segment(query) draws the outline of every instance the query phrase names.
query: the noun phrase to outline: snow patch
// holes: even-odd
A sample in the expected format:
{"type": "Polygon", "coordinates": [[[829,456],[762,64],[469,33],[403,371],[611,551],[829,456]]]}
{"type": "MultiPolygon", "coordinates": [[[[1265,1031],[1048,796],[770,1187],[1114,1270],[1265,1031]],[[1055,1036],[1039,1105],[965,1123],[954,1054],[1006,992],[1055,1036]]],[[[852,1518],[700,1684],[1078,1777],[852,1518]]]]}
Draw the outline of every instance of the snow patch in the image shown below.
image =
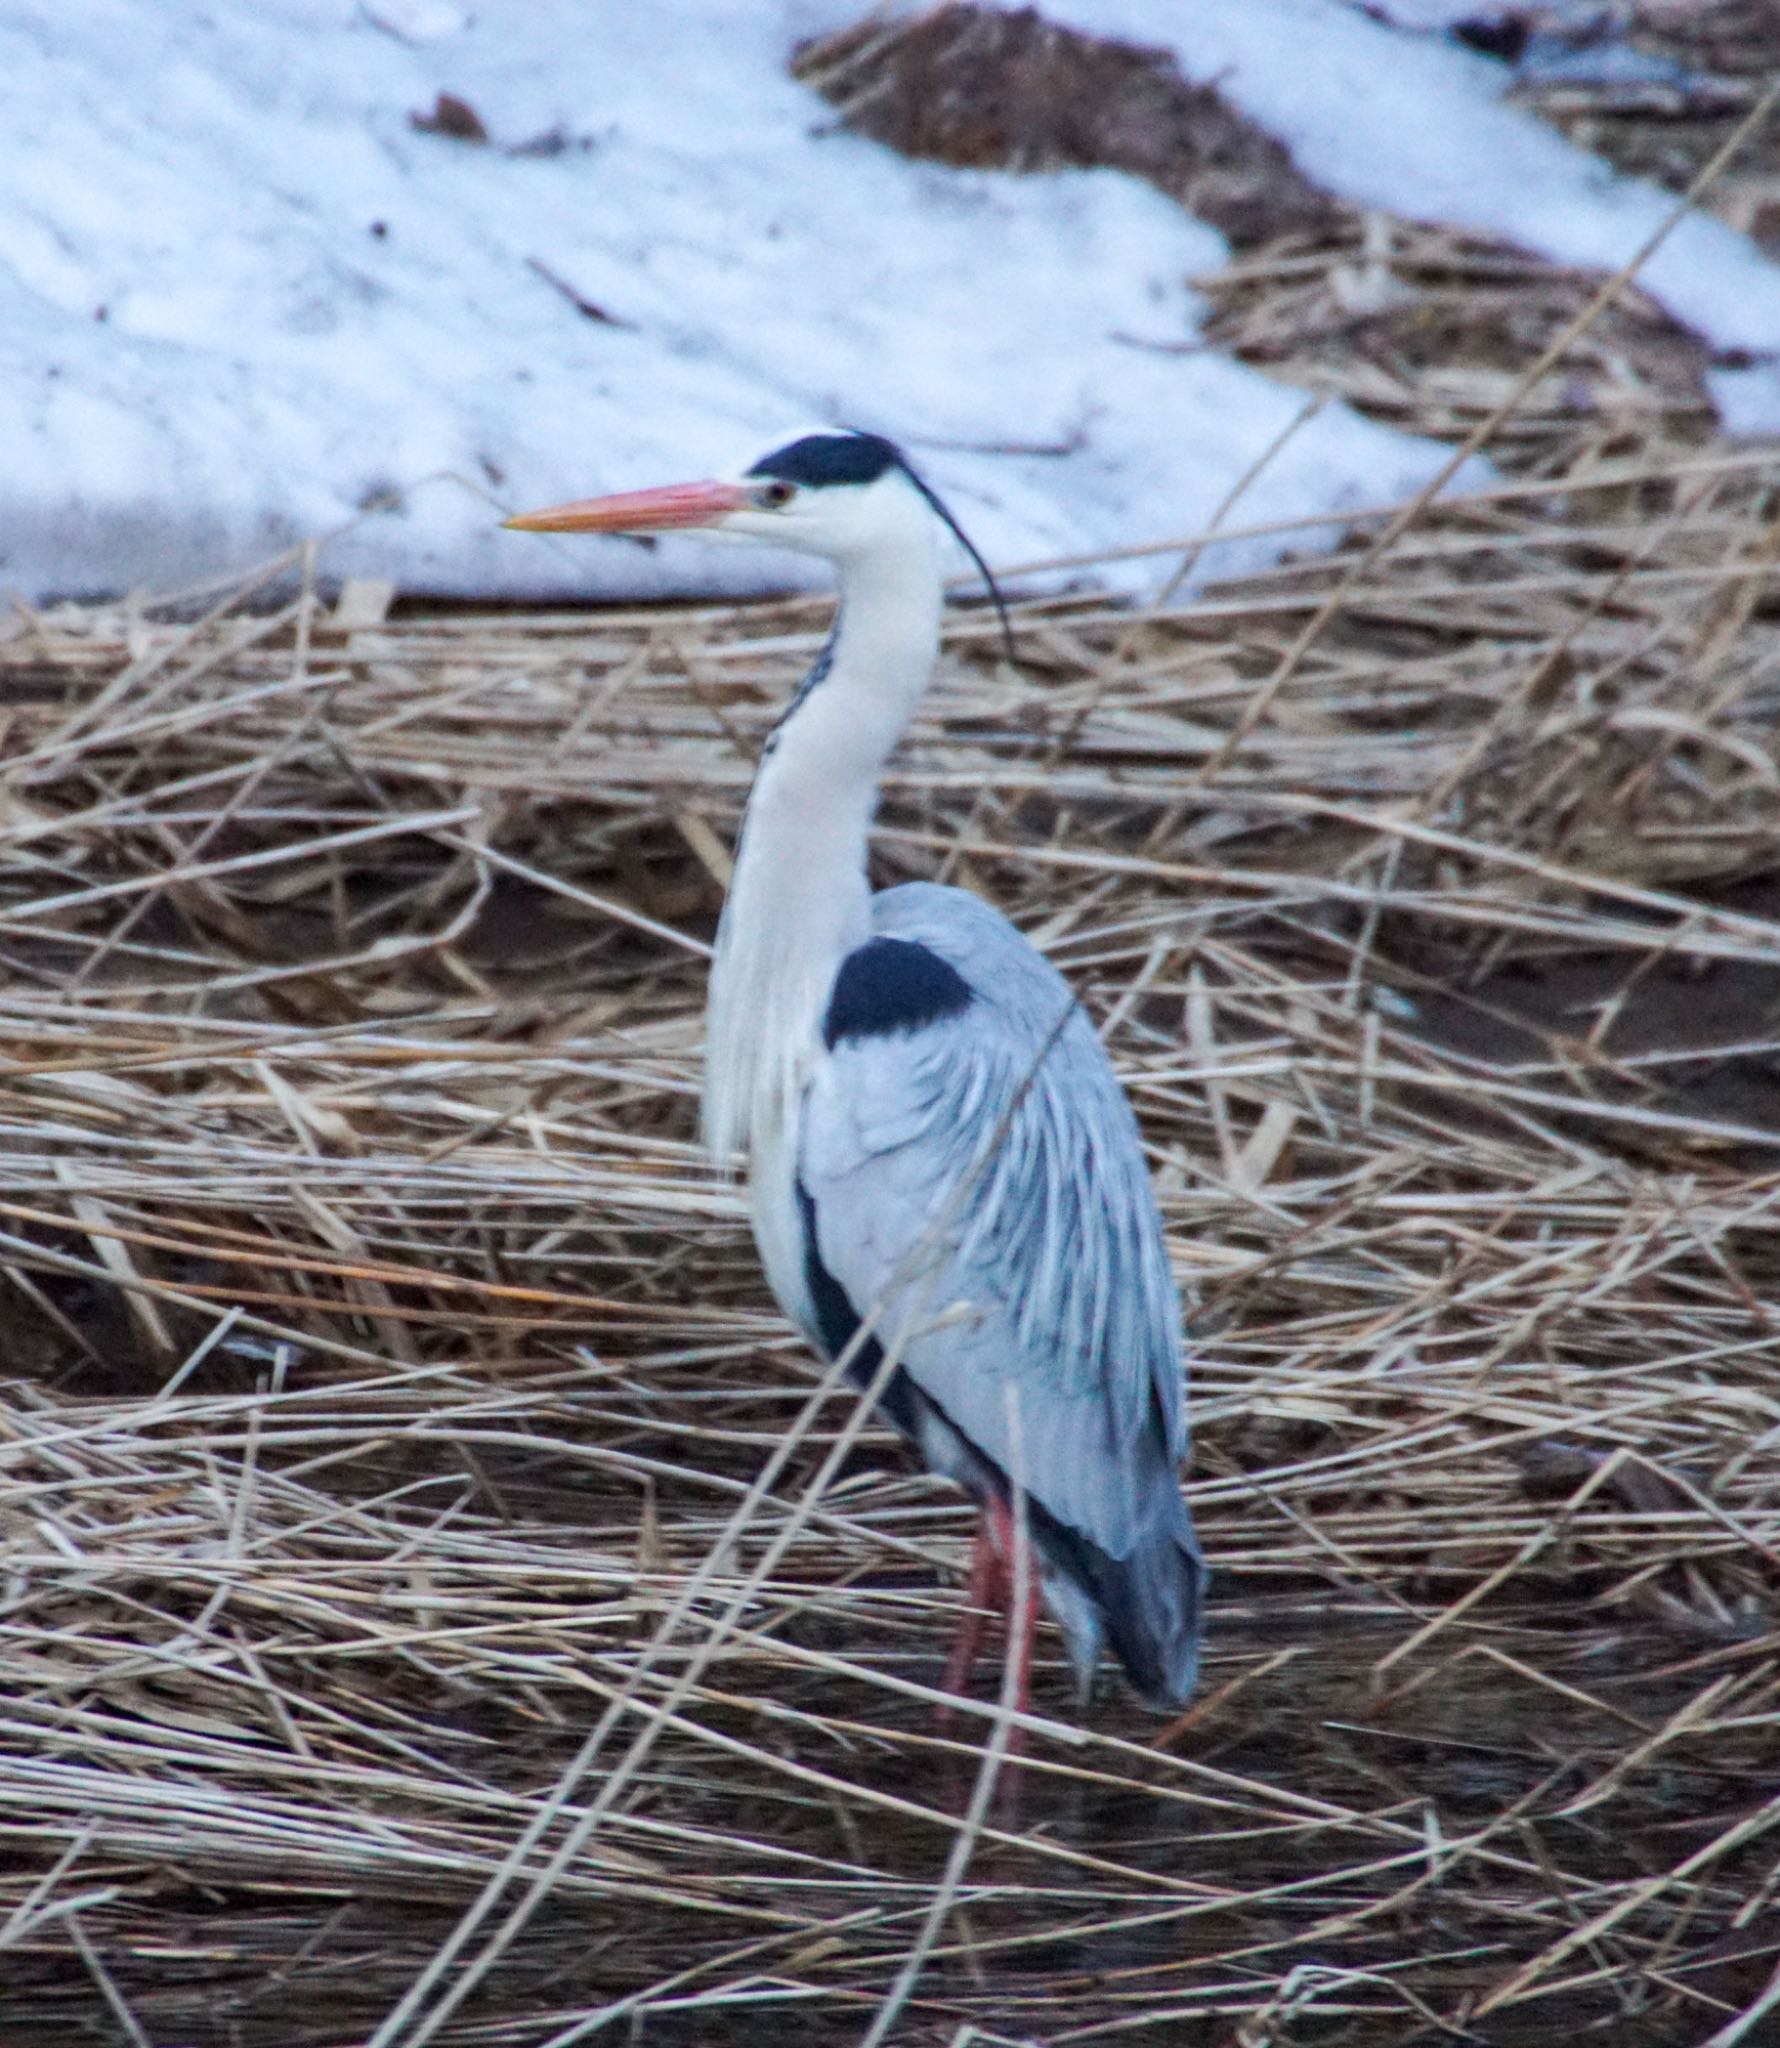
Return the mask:
{"type": "Polygon", "coordinates": [[[1736,438],[1780,438],[1780,363],[1770,360],[1745,367],[1710,370],[1706,376],[1707,386],[1726,433],[1736,438]]]}
{"type": "MultiPolygon", "coordinates": [[[[683,1],[591,9],[583,1],[273,0],[234,10],[183,0],[16,0],[0,22],[0,72],[9,82],[0,245],[0,584],[32,596],[180,584],[245,567],[307,535],[327,535],[330,574],[388,577],[409,590],[518,597],[756,590],[799,580],[796,563],[669,540],[654,548],[502,534],[505,510],[710,472],[809,418],[859,423],[902,439],[994,562],[1079,554],[1198,533],[1237,481],[1304,411],[1304,395],[1197,347],[1197,306],[1185,279],[1226,259],[1222,240],[1143,185],[1115,173],[975,174],[914,163],[842,133],[784,67],[799,36],[858,14],[857,0],[683,1]],[[490,139],[480,144],[417,128],[445,94],[465,102],[490,139]]],[[[1497,103],[1497,69],[1309,0],[1068,0],[1059,18],[1145,41],[1166,41],[1297,147],[1307,168],[1369,203],[1490,223],[1583,261],[1615,261],[1667,201],[1613,177],[1497,103]]],[[[1447,453],[1331,405],[1299,429],[1241,501],[1238,523],[1314,518],[1413,492],[1447,453]]],[[[1767,344],[1780,328],[1780,279],[1730,232],[1691,222],[1651,285],[1726,346],[1767,344]]],[[[1208,549],[1200,576],[1262,565],[1277,545],[1257,538],[1208,549]]]]}

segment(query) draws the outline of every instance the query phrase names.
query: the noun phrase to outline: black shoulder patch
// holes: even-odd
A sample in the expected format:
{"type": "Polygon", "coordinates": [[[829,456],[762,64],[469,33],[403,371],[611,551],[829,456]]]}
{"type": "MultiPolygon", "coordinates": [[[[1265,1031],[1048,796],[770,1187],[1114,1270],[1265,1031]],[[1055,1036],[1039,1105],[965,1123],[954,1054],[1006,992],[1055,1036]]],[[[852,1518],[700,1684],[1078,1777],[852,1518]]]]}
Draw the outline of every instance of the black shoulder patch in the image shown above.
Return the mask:
{"type": "Polygon", "coordinates": [[[823,1024],[824,1042],[831,1049],[843,1040],[911,1031],[967,1008],[974,997],[969,983],[950,964],[924,944],[881,935],[856,948],[841,962],[823,1024]]]}
{"type": "Polygon", "coordinates": [[[894,468],[907,470],[906,460],[895,444],[883,437],[865,432],[839,431],[807,435],[757,459],[746,473],[750,476],[767,476],[809,486],[869,483],[894,468]]]}

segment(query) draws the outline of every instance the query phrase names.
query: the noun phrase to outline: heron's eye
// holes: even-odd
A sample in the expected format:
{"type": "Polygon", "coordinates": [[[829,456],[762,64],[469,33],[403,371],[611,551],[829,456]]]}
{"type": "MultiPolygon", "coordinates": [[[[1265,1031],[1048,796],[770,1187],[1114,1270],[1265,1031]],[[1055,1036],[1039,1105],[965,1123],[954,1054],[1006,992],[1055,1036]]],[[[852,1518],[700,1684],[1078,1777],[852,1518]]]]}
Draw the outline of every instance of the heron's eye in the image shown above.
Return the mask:
{"type": "Polygon", "coordinates": [[[796,495],[796,486],[788,480],[776,479],[765,483],[756,492],[756,503],[767,509],[780,509],[789,504],[796,495]]]}

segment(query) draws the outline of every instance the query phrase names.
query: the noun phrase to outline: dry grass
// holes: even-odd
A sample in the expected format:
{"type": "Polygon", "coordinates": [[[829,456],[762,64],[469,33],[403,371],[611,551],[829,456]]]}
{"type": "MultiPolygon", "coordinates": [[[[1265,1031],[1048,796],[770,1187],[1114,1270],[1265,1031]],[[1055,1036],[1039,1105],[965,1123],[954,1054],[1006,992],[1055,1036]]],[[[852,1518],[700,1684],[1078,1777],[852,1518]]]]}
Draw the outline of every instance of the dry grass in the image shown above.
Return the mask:
{"type": "MultiPolygon", "coordinates": [[[[965,1536],[964,1511],[813,1384],[764,1297],[736,1204],[691,1146],[702,958],[754,745],[822,630],[818,605],[344,621],[306,591],[270,615],[226,603],[193,624],[130,606],[17,619],[6,640],[4,1230],[10,1366],[4,1459],[7,2040],[312,2043],[566,2040],[601,2011],[655,2042],[861,2034],[933,1898],[985,1723],[939,1738],[928,1713],[965,1536]],[[573,1853],[440,2031],[373,2032],[486,1883],[541,1869],[567,1830],[573,1853]]],[[[1697,2040],[1753,2001],[1773,1964],[1780,1337],[1763,1302],[1780,1259],[1780,1122],[1770,1065],[1780,946],[1766,891],[1779,817],[1774,462],[1716,450],[1599,466],[1426,514],[1349,596],[1245,734],[1258,689],[1356,550],[1142,617],[1059,598],[1025,606],[1016,674],[977,614],[954,619],[943,683],[890,782],[882,874],[943,874],[993,895],[1050,947],[1104,1023],[1145,1119],[1180,1270],[1202,1293],[1194,1499],[1219,1573],[1205,1695],[1172,1730],[1114,1698],[1073,1729],[1054,1644],[1022,1813],[986,1827],[893,2039],[1033,2039],[1511,2041],[1595,2022],[1617,2041],[1697,2040]]]]}
{"type": "MultiPolygon", "coordinates": [[[[757,743],[824,630],[819,603],[540,614],[404,613],[293,581],[189,602],[18,613],[0,636],[0,1277],[7,1345],[0,1427],[0,2036],[162,2048],[855,2041],[1240,2044],[1600,2041],[1757,2046],[1780,2007],[1780,1331],[1768,1306],[1780,1266],[1780,766],[1780,462],[1651,406],[1632,421],[1571,408],[1516,482],[1428,511],[1359,517],[1346,549],[1140,614],[1063,596],[1021,606],[1017,672],[985,615],[954,615],[941,683],[889,781],[879,878],[937,874],[992,895],[1055,955],[1100,1020],[1141,1111],[1181,1277],[1197,1289],[1194,1500],[1217,1573],[1203,1695],[1171,1728],[1110,1693],[1080,1728],[1049,1636],[1017,1814],[971,1797],[992,1708],[937,1734],[930,1710],[965,1553],[966,1512],[818,1380],[765,1298],[738,1205],[692,1145],[705,942],[757,743]]],[[[1418,369],[1410,422],[1483,433],[1576,303],[1556,297],[1501,343],[1507,384],[1458,408],[1418,369]]]]}
{"type": "MultiPolygon", "coordinates": [[[[1616,0],[1596,17],[1602,55],[1591,68],[1587,62],[1590,34],[1583,33],[1580,75],[1521,79],[1513,96],[1578,142],[1625,170],[1680,190],[1753,103],[1773,76],[1776,44],[1773,0],[1616,0]],[[1646,78],[1614,77],[1613,54],[1627,48],[1655,64],[1646,78]]],[[[1770,125],[1715,187],[1705,204],[1721,218],[1774,253],[1780,250],[1780,134],[1770,125]]],[[[1557,25],[1557,10],[1535,7],[1525,10],[1530,26],[1557,25]]]]}

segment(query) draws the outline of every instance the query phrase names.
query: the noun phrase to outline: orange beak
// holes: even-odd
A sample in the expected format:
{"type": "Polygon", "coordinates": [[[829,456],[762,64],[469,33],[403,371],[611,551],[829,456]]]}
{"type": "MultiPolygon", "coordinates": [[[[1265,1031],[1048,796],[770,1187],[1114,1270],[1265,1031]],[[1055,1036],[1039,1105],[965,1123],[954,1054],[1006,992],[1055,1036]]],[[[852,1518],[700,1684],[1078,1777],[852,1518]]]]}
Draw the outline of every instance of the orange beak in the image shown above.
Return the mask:
{"type": "Polygon", "coordinates": [[[713,480],[680,484],[574,502],[513,516],[502,523],[506,528],[529,532],[596,532],[630,534],[711,526],[751,502],[749,495],[740,485],[713,480]]]}

